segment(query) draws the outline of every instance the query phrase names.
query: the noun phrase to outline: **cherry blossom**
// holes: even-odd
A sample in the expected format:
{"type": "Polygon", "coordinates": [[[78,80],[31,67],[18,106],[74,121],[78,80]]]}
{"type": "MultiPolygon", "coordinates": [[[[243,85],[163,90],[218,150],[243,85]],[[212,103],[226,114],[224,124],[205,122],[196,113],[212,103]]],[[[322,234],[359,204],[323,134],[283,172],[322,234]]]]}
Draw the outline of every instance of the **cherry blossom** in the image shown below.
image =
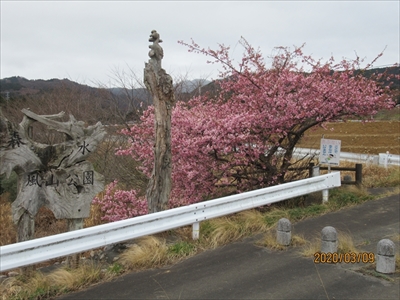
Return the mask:
{"type": "MultiPolygon", "coordinates": [[[[216,50],[202,48],[194,42],[188,44],[181,42],[191,52],[206,55],[209,63],[218,64],[222,67],[219,80],[215,81],[219,92],[214,94],[210,93],[192,99],[188,102],[178,102],[172,111],[172,188],[170,202],[170,208],[210,199],[232,193],[237,193],[283,183],[287,172],[292,163],[292,156],[294,148],[307,130],[326,123],[356,117],[368,122],[378,110],[391,108],[395,105],[389,88],[378,83],[379,79],[386,75],[382,74],[372,78],[363,77],[362,59],[336,61],[332,58],[325,62],[313,58],[303,53],[304,45],[293,50],[282,47],[276,49],[277,54],[271,58],[271,64],[269,68],[260,52],[241,39],[245,54],[237,64],[230,56],[228,47],[222,45],[216,50]]],[[[144,113],[140,122],[120,133],[131,137],[132,142],[129,147],[118,149],[116,155],[128,155],[141,162],[140,170],[150,177],[153,163],[154,129],[154,108],[150,107],[144,113]]],[[[108,221],[112,221],[146,213],[145,202],[135,191],[119,191],[113,182],[107,189],[103,200],[94,200],[101,205],[108,221]]]]}

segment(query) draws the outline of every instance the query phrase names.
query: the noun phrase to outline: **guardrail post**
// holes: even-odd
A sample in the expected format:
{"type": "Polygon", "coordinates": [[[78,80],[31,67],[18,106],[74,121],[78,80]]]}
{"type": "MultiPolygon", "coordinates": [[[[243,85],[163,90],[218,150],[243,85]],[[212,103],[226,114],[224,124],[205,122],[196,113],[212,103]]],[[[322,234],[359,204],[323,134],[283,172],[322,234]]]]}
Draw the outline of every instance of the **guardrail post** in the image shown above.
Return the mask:
{"type": "Polygon", "coordinates": [[[386,168],[388,167],[389,155],[389,151],[385,152],[387,153],[379,153],[379,164],[384,164],[382,165],[386,168]]]}
{"type": "MultiPolygon", "coordinates": [[[[322,191],[322,202],[325,203],[328,201],[329,197],[329,190],[327,189],[322,191]]],[[[319,166],[315,166],[317,167],[313,167],[313,177],[321,175],[320,174],[320,170],[319,166]]]]}
{"type": "Polygon", "coordinates": [[[327,226],[322,229],[321,236],[321,252],[326,253],[332,253],[337,252],[337,246],[338,242],[337,241],[337,233],[335,228],[331,226],[327,226]]]}
{"type": "Polygon", "coordinates": [[[388,274],[396,272],[395,271],[395,246],[394,242],[389,239],[383,239],[378,242],[377,246],[376,265],[376,271],[382,273],[388,274]]]}
{"type": "Polygon", "coordinates": [[[200,223],[198,222],[196,222],[192,224],[192,236],[193,240],[195,240],[199,239],[200,227],[200,223]]]}
{"type": "Polygon", "coordinates": [[[356,164],[355,167],[355,171],[356,185],[359,187],[361,187],[362,183],[362,164],[356,164]]]}
{"type": "Polygon", "coordinates": [[[312,169],[312,177],[315,177],[320,175],[320,170],[319,166],[313,166],[312,169]]]}
{"type": "Polygon", "coordinates": [[[291,222],[287,219],[285,218],[281,218],[278,222],[277,229],[277,242],[278,244],[286,246],[290,245],[291,241],[291,222]]]}
{"type": "Polygon", "coordinates": [[[322,193],[322,202],[324,203],[328,202],[329,198],[329,190],[323,190],[322,193]]]}
{"type": "MultiPolygon", "coordinates": [[[[312,166],[312,177],[315,177],[320,175],[320,167],[318,166],[312,166]]],[[[325,203],[328,201],[329,197],[329,190],[323,190],[322,193],[322,202],[325,203]]],[[[311,169],[311,165],[310,163],[310,167],[311,169]]]]}
{"type": "Polygon", "coordinates": [[[310,164],[309,162],[309,178],[313,177],[313,172],[315,165],[312,161],[310,164]]]}

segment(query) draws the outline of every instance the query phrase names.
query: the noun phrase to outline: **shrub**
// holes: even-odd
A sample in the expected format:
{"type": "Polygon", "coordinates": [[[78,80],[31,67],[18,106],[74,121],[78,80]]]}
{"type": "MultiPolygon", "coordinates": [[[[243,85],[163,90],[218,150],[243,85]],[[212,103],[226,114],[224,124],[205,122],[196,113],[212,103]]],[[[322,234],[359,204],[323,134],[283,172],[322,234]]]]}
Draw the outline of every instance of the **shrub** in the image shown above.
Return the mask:
{"type": "Polygon", "coordinates": [[[101,219],[110,222],[134,217],[147,214],[147,203],[144,197],[138,196],[137,191],[133,190],[126,191],[117,189],[118,180],[116,180],[107,185],[105,191],[102,196],[94,198],[93,203],[99,205],[104,215],[101,219]]]}

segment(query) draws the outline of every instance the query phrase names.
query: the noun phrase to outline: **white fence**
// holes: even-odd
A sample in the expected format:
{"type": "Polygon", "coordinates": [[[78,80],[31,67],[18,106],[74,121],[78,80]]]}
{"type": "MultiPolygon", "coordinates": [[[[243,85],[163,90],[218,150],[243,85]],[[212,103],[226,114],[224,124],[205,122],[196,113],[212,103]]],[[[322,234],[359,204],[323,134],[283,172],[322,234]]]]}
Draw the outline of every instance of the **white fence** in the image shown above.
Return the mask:
{"type": "MultiPolygon", "coordinates": [[[[358,153],[340,152],[340,160],[344,160],[358,163],[375,164],[384,166],[391,165],[395,165],[400,166],[400,156],[387,153],[379,153],[379,155],[357,154],[358,153]]],[[[293,156],[299,156],[310,155],[319,156],[320,150],[316,149],[296,148],[295,147],[293,156]]]]}
{"type": "Polygon", "coordinates": [[[55,258],[66,256],[124,241],[188,225],[193,225],[193,237],[198,238],[199,223],[202,221],[269,204],[311,193],[341,186],[340,172],[334,172],[328,174],[257,190],[194,204],[147,215],[60,234],[4,246],[0,247],[0,271],[4,271],[45,261],[55,258]]]}

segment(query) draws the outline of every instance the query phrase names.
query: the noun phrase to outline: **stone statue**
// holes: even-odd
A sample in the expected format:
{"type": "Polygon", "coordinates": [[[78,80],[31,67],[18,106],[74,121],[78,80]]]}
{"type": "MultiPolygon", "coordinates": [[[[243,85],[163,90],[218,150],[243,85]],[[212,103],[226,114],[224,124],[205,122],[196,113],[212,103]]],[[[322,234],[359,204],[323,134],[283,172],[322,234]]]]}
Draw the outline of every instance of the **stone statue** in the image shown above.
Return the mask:
{"type": "Polygon", "coordinates": [[[161,46],[158,44],[162,42],[159,35],[156,30],[152,30],[150,36],[149,42],[153,42],[154,43],[148,47],[150,48],[149,55],[150,59],[149,63],[151,63],[157,72],[162,69],[161,68],[161,61],[163,57],[163,50],[161,46]]]}

